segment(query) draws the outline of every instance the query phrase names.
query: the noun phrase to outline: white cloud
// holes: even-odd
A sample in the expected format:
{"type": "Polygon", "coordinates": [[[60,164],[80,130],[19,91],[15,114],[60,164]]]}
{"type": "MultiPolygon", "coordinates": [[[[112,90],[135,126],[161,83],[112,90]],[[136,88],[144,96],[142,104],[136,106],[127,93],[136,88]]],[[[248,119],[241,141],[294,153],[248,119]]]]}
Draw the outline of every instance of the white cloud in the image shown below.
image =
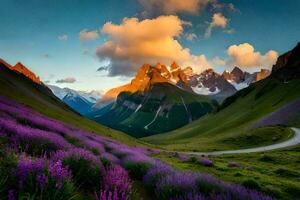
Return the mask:
{"type": "Polygon", "coordinates": [[[226,61],[222,59],[217,56],[213,58],[212,63],[215,65],[220,66],[224,66],[226,63],[226,61]]]}
{"type": "Polygon", "coordinates": [[[186,35],[185,33],[185,37],[188,41],[192,41],[196,39],[197,39],[197,35],[194,33],[187,33],[186,35]]]}
{"type": "Polygon", "coordinates": [[[256,51],[252,45],[248,43],[242,43],[244,44],[234,45],[230,46],[227,50],[227,55],[228,53],[229,58],[227,61],[227,65],[232,66],[234,65],[245,68],[253,68],[257,67],[271,69],[272,67],[276,62],[278,57],[278,53],[276,51],[272,50],[268,51],[266,54],[262,55],[260,52],[256,51]]]}
{"type": "Polygon", "coordinates": [[[56,83],[75,83],[76,81],[77,80],[73,77],[69,77],[65,78],[56,80],[56,83]]]}
{"type": "Polygon", "coordinates": [[[109,74],[112,76],[119,75],[131,75],[137,72],[136,71],[142,64],[147,63],[154,65],[158,62],[167,64],[171,64],[171,62],[175,61],[182,66],[189,66],[193,67],[195,71],[199,72],[206,68],[211,67],[204,55],[192,55],[189,49],[182,46],[177,39],[177,38],[181,36],[183,32],[183,22],[176,16],[162,16],[152,19],[147,19],[140,21],[136,18],[124,18],[123,21],[120,25],[113,24],[110,22],[104,24],[101,31],[108,36],[108,41],[98,47],[96,53],[101,60],[110,60],[109,74]]]}
{"type": "Polygon", "coordinates": [[[58,37],[59,40],[64,41],[68,40],[68,35],[64,34],[59,36],[58,37]]]}
{"type": "Polygon", "coordinates": [[[224,16],[223,17],[222,13],[216,13],[212,16],[212,20],[209,25],[207,29],[206,30],[205,34],[205,38],[209,38],[211,35],[213,28],[218,27],[220,27],[224,29],[228,24],[229,20],[224,16]]]}
{"type": "Polygon", "coordinates": [[[79,36],[80,40],[83,41],[95,40],[96,39],[99,37],[98,31],[96,30],[91,30],[91,31],[86,29],[82,29],[84,30],[80,31],[79,36]]]}

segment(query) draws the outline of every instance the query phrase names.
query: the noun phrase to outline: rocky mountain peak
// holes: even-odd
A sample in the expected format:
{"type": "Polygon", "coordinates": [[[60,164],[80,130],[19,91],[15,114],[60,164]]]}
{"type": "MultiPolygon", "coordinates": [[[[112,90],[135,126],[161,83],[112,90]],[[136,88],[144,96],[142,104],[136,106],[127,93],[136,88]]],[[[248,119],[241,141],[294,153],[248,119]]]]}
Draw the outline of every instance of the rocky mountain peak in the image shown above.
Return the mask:
{"type": "Polygon", "coordinates": [[[272,72],[272,76],[273,76],[281,80],[286,81],[293,79],[300,78],[300,41],[295,48],[291,50],[280,56],[279,57],[276,63],[273,67],[272,72]]]}
{"type": "Polygon", "coordinates": [[[180,66],[174,61],[170,66],[171,73],[172,72],[180,69],[180,66]]]}
{"type": "Polygon", "coordinates": [[[20,62],[19,62],[11,69],[18,72],[24,75],[29,78],[33,81],[39,84],[41,84],[40,78],[37,76],[31,71],[20,62]]]}

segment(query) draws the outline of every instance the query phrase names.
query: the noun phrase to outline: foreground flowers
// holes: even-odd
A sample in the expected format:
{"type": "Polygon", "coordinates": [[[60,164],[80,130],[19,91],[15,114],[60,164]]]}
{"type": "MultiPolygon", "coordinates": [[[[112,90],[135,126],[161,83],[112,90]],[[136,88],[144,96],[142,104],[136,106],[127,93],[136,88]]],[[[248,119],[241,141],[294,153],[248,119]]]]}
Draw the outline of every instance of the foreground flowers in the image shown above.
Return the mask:
{"type": "MultiPolygon", "coordinates": [[[[130,147],[107,138],[77,129],[55,120],[46,117],[32,111],[26,107],[4,98],[0,96],[0,199],[67,199],[128,200],[134,197],[133,181],[138,181],[143,184],[153,199],[170,200],[216,200],[238,199],[245,200],[269,200],[269,197],[239,185],[224,182],[205,174],[177,170],[166,164],[150,156],[155,150],[138,147],[130,147]]],[[[203,165],[212,167],[213,163],[209,160],[202,160],[203,165]]]]}

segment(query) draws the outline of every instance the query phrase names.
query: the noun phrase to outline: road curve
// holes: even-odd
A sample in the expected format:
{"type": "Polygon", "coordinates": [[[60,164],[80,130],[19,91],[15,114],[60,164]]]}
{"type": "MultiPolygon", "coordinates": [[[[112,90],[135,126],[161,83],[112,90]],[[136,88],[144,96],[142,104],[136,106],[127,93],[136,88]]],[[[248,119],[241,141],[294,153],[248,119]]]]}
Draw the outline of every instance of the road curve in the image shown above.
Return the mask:
{"type": "Polygon", "coordinates": [[[233,150],[216,151],[210,152],[177,152],[179,153],[191,155],[214,155],[233,154],[247,153],[260,152],[267,151],[284,148],[300,144],[300,129],[298,128],[291,128],[294,132],[294,136],[288,140],[285,141],[280,143],[262,147],[250,148],[247,149],[233,150]]]}

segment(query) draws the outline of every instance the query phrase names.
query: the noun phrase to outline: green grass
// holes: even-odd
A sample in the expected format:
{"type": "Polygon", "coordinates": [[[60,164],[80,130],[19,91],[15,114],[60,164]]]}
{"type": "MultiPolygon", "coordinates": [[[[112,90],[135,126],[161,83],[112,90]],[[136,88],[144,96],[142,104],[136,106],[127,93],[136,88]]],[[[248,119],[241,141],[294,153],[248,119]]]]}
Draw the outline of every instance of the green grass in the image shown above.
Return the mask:
{"type": "Polygon", "coordinates": [[[26,105],[30,107],[37,112],[38,112],[51,118],[56,119],[84,130],[96,133],[103,136],[110,137],[128,145],[146,145],[146,143],[137,140],[119,131],[114,130],[99,124],[80,115],[72,110],[65,104],[55,97],[49,89],[44,86],[42,86],[35,84],[24,76],[20,74],[11,71],[4,67],[0,66],[0,95],[7,97],[13,100],[26,105]]]}
{"type": "Polygon", "coordinates": [[[176,156],[166,154],[162,154],[155,156],[166,162],[179,169],[196,171],[205,172],[226,181],[242,184],[250,180],[254,180],[259,186],[261,191],[277,198],[278,199],[299,199],[300,189],[300,145],[291,148],[261,153],[239,154],[232,155],[210,156],[209,159],[213,161],[214,167],[206,167],[199,163],[200,162],[190,161],[184,162],[179,160],[176,156]],[[240,167],[229,167],[228,162],[236,162],[240,167]]]}
{"type": "MultiPolygon", "coordinates": [[[[237,149],[242,146],[239,142],[241,141],[243,145],[247,145],[246,139],[247,135],[259,135],[260,137],[259,141],[251,140],[248,147],[259,146],[269,143],[268,138],[277,137],[280,131],[280,128],[274,127],[266,130],[261,129],[251,130],[251,125],[256,121],[271,112],[300,96],[300,80],[293,80],[287,83],[282,83],[274,79],[269,78],[252,85],[246,89],[239,92],[234,96],[226,100],[222,106],[219,112],[215,113],[209,114],[197,120],[186,126],[170,132],[143,138],[144,141],[158,145],[160,145],[164,148],[174,150],[204,151],[237,149]],[[274,133],[269,132],[273,128],[274,133]],[[232,143],[229,141],[237,141],[232,143]]],[[[298,121],[296,121],[290,124],[296,127],[300,127],[298,121]]],[[[281,135],[280,138],[288,138],[289,131],[286,129],[286,136],[281,135]]]]}

